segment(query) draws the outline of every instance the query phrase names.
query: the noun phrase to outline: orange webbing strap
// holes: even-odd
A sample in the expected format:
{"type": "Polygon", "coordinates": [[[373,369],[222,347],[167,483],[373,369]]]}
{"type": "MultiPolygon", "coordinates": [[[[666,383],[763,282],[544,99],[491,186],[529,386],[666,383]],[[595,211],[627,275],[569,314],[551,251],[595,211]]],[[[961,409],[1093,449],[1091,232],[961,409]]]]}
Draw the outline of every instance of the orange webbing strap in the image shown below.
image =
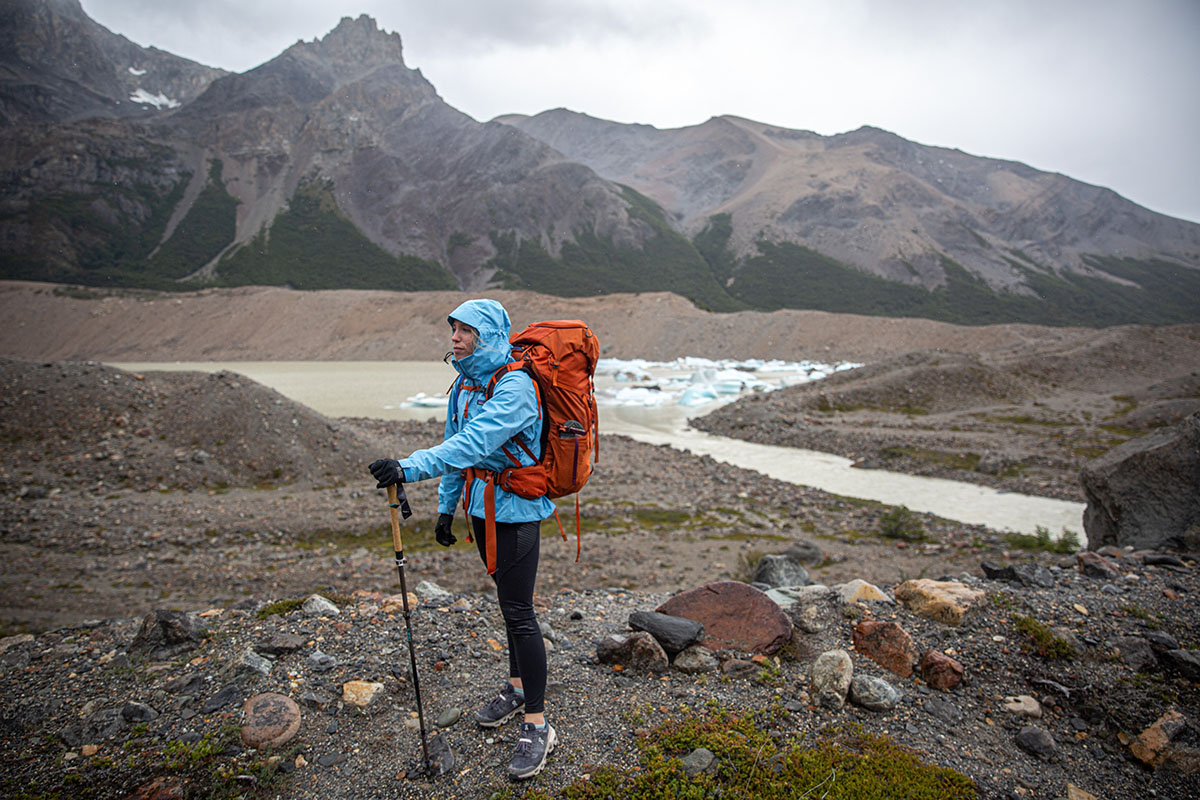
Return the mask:
{"type": "MultiPolygon", "coordinates": [[[[577,553],[576,562],[579,561],[581,553],[581,522],[580,503],[578,493],[576,493],[575,498],[576,523],[577,527],[577,553]]],[[[559,528],[562,538],[567,542],[567,536],[556,507],[554,513],[554,517],[559,528]]]]}
{"type": "Polygon", "coordinates": [[[485,512],[485,550],[487,569],[488,574],[494,574],[496,570],[496,540],[495,485],[499,475],[491,471],[472,468],[464,470],[465,477],[464,490],[464,510],[469,517],[470,489],[474,479],[478,478],[485,481],[486,485],[484,498],[485,512]]]}

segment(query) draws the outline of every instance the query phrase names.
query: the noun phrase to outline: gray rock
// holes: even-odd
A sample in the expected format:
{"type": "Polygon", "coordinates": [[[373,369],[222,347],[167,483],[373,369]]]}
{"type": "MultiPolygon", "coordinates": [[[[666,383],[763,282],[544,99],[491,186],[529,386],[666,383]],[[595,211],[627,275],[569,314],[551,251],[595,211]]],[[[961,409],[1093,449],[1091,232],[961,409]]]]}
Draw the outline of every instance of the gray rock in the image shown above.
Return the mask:
{"type": "Polygon", "coordinates": [[[453,598],[452,593],[437,584],[427,580],[423,580],[417,586],[414,591],[420,603],[427,603],[440,604],[450,602],[453,598]]]}
{"type": "Polygon", "coordinates": [[[199,638],[193,617],[185,612],[166,609],[158,609],[146,615],[129,648],[130,652],[146,654],[155,659],[170,659],[190,650],[199,644],[199,638]]]}
{"type": "Polygon", "coordinates": [[[306,599],[302,607],[302,610],[306,616],[312,617],[333,616],[340,614],[340,610],[336,605],[326,598],[317,594],[313,594],[306,599]]]}
{"type": "Polygon", "coordinates": [[[438,716],[435,723],[438,728],[446,728],[451,726],[461,719],[463,712],[461,708],[453,707],[445,710],[438,716]]]}
{"type": "Polygon", "coordinates": [[[308,656],[306,662],[309,669],[315,672],[325,672],[335,667],[338,663],[336,659],[331,656],[325,654],[318,649],[308,656]]]}
{"type": "Polygon", "coordinates": [[[901,698],[900,692],[886,680],[875,676],[859,675],[853,677],[851,683],[849,691],[849,699],[855,704],[873,711],[883,712],[895,708],[901,698]]]}
{"type": "Polygon", "coordinates": [[[1187,679],[1194,682],[1200,682],[1200,651],[1184,649],[1166,650],[1161,655],[1163,664],[1169,669],[1180,674],[1187,679]]]}
{"type": "Polygon", "coordinates": [[[1055,584],[1055,578],[1048,568],[1040,564],[1032,563],[1013,564],[1013,571],[1017,582],[1024,586],[1029,586],[1045,588],[1052,588],[1055,584]]]}
{"type": "Polygon", "coordinates": [[[716,756],[710,751],[704,748],[697,748],[682,759],[682,763],[684,771],[689,777],[693,777],[711,770],[715,768],[716,760],[716,756]]]}
{"type": "Polygon", "coordinates": [[[201,708],[202,713],[208,714],[232,704],[242,702],[242,690],[235,684],[231,684],[224,687],[206,701],[201,708]]]}
{"type": "Polygon", "coordinates": [[[964,715],[961,709],[953,703],[940,696],[935,695],[926,698],[922,706],[926,712],[943,721],[952,724],[956,724],[962,720],[964,715]]]}
{"type": "Polygon", "coordinates": [[[121,715],[124,720],[131,723],[149,722],[155,719],[159,716],[159,712],[150,706],[145,704],[134,702],[129,702],[121,710],[121,715]]]}
{"type": "Polygon", "coordinates": [[[201,675],[197,673],[193,673],[188,675],[180,676],[169,681],[164,685],[164,689],[172,694],[185,695],[193,695],[199,692],[204,686],[204,681],[201,675]]]}
{"type": "Polygon", "coordinates": [[[1180,648],[1178,641],[1170,634],[1160,631],[1147,631],[1141,636],[1150,643],[1151,647],[1157,652],[1163,652],[1169,650],[1175,650],[1180,648]]]}
{"type": "Polygon", "coordinates": [[[306,637],[295,634],[285,633],[277,633],[266,639],[261,641],[254,645],[254,650],[264,656],[277,657],[295,652],[305,645],[306,637]]]}
{"type": "Polygon", "coordinates": [[[719,670],[719,662],[715,654],[707,648],[701,645],[693,645],[678,653],[673,662],[673,667],[686,674],[697,674],[713,672],[719,670]]]}
{"type": "Polygon", "coordinates": [[[1154,550],[1191,550],[1200,545],[1200,493],[1195,488],[1200,485],[1200,414],[1193,414],[1178,425],[1154,431],[1146,436],[1123,443],[1085,465],[1079,476],[1088,502],[1083,519],[1088,541],[1093,548],[1108,544],[1154,550]]]}
{"type": "Polygon", "coordinates": [[[755,583],[762,583],[771,587],[794,586],[803,586],[812,583],[808,570],[797,560],[793,560],[788,553],[763,556],[759,561],[753,579],[755,583]]]}
{"type": "Polygon", "coordinates": [[[849,654],[841,649],[823,652],[813,663],[810,676],[810,686],[813,698],[821,706],[835,710],[843,707],[853,676],[853,667],[849,654]]]}
{"type": "Polygon", "coordinates": [[[636,611],[629,615],[629,626],[635,631],[644,631],[652,635],[667,654],[672,656],[703,640],[704,636],[704,626],[699,622],[681,617],[656,612],[636,611]]]}
{"type": "Polygon", "coordinates": [[[1035,725],[1025,725],[1018,733],[1014,740],[1017,746],[1034,756],[1044,761],[1049,761],[1057,755],[1057,746],[1052,736],[1045,729],[1035,725]]]}
{"type": "Polygon", "coordinates": [[[626,637],[610,636],[597,643],[597,660],[601,663],[616,663],[636,671],[657,672],[666,670],[669,666],[669,660],[666,653],[651,634],[640,630],[626,637]]]}
{"type": "Polygon", "coordinates": [[[245,671],[265,676],[269,675],[273,667],[273,662],[256,653],[253,649],[248,649],[243,652],[240,663],[240,667],[245,671]]]}
{"type": "Polygon", "coordinates": [[[1123,662],[1137,672],[1143,672],[1148,671],[1157,666],[1157,659],[1149,642],[1139,636],[1123,636],[1113,640],[1112,644],[1118,651],[1123,662]]]}

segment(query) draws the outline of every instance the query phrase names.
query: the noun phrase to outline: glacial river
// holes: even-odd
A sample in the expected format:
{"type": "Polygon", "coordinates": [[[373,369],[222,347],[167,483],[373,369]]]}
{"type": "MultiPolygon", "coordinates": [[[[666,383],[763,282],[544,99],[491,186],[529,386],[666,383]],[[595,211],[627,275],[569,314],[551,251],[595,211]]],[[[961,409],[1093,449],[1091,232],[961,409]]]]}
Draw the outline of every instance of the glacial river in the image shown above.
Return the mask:
{"type": "MultiPolygon", "coordinates": [[[[879,501],[995,529],[1032,534],[1041,526],[1057,537],[1066,528],[1083,540],[1082,504],[999,491],[967,483],[883,471],[851,468],[851,460],[827,453],[763,445],[712,435],[689,428],[687,419],[708,413],[730,398],[696,406],[668,404],[650,406],[607,404],[620,384],[615,376],[598,374],[596,381],[600,404],[600,433],[619,433],[646,443],[666,445],[762,473],[773,478],[842,495],[879,501]]],[[[112,365],[129,371],[184,370],[211,372],[226,370],[240,373],[328,416],[391,419],[443,419],[446,409],[442,399],[455,374],[452,368],[440,362],[175,362],[167,363],[116,363],[112,365]],[[407,402],[417,397],[418,406],[407,402]]]]}

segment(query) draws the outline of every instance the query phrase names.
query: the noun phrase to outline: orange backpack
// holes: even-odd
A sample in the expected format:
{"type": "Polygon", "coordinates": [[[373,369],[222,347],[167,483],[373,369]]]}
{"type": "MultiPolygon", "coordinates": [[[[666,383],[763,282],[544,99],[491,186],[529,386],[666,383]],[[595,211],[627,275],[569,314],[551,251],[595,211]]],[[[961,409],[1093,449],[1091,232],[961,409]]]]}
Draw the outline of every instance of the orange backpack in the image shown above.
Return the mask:
{"type": "MultiPolygon", "coordinates": [[[[523,467],[506,445],[501,448],[514,465],[499,473],[473,468],[466,469],[464,510],[469,508],[471,479],[480,478],[486,481],[486,549],[488,572],[495,572],[495,527],[494,486],[529,499],[544,497],[553,499],[576,493],[577,561],[581,552],[581,526],[578,494],[592,473],[593,452],[598,461],[598,419],[594,386],[594,373],[599,354],[598,340],[586,324],[578,320],[554,320],[534,323],[509,338],[514,360],[495,372],[485,386],[485,401],[491,397],[498,380],[510,371],[521,369],[531,375],[537,387],[543,424],[541,433],[542,457],[538,460],[518,436],[512,440],[537,463],[523,467]]],[[[556,510],[555,517],[565,541],[566,535],[556,510]]]]}

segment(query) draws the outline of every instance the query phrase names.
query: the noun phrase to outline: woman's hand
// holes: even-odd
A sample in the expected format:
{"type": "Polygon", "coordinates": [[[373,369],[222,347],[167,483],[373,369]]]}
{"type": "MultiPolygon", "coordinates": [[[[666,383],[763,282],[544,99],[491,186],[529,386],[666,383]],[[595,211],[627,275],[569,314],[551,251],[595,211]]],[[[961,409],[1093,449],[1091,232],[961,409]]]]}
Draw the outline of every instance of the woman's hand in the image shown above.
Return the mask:
{"type": "Polygon", "coordinates": [[[394,459],[381,459],[373,462],[369,465],[369,470],[378,482],[376,488],[384,488],[390,485],[403,483],[405,479],[403,470],[401,469],[398,461],[394,459]]]}

